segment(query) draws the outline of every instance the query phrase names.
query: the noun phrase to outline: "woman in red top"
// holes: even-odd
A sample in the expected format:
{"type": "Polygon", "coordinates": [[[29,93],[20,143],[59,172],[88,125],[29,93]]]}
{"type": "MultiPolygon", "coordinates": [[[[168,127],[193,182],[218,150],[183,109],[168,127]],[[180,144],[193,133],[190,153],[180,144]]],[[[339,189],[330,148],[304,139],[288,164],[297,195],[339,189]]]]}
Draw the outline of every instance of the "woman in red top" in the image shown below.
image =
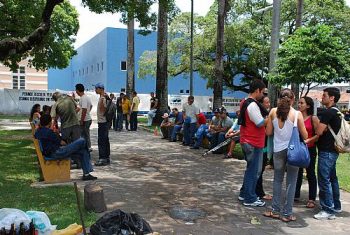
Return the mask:
{"type": "MultiPolygon", "coordinates": [[[[308,184],[309,186],[309,199],[306,206],[308,208],[315,208],[315,202],[317,191],[317,181],[315,172],[316,154],[316,146],[315,142],[318,140],[318,136],[316,135],[315,130],[319,122],[318,116],[313,115],[314,111],[314,104],[313,100],[309,97],[305,96],[305,97],[300,98],[298,105],[299,109],[303,116],[306,129],[308,133],[308,139],[305,141],[308,147],[310,155],[310,163],[308,168],[306,168],[308,184]]],[[[300,198],[300,189],[302,184],[303,174],[304,169],[300,167],[297,181],[294,201],[298,201],[300,198]]]]}

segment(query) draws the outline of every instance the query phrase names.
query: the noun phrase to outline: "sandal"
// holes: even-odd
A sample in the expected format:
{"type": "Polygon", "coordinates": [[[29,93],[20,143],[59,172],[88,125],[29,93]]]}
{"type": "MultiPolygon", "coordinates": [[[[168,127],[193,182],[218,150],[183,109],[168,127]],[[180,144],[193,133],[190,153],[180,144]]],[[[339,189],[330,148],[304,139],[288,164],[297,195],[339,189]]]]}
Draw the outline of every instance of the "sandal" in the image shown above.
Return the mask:
{"type": "Polygon", "coordinates": [[[286,222],[287,223],[292,221],[296,221],[296,217],[292,215],[288,216],[285,216],[281,217],[281,221],[286,222]]]}
{"type": "Polygon", "coordinates": [[[263,200],[272,200],[272,195],[267,194],[261,198],[265,199],[263,200]]]}
{"type": "Polygon", "coordinates": [[[223,159],[226,159],[233,158],[233,156],[229,154],[225,154],[227,155],[224,155],[223,159]]]}
{"type": "Polygon", "coordinates": [[[280,217],[280,215],[278,214],[276,214],[272,211],[265,211],[263,214],[263,216],[268,217],[275,219],[279,219],[280,217]]]}
{"type": "Polygon", "coordinates": [[[307,203],[306,207],[309,208],[314,208],[315,206],[315,201],[311,200],[310,199],[307,203]]]}

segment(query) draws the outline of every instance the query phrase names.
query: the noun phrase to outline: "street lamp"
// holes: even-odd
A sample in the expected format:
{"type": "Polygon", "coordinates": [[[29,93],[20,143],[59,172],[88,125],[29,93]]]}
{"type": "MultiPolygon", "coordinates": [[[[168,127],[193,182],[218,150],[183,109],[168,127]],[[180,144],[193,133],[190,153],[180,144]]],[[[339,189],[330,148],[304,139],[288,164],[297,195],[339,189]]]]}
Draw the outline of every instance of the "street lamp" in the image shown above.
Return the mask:
{"type": "Polygon", "coordinates": [[[193,16],[194,4],[194,0],[191,0],[191,21],[190,44],[190,94],[192,97],[193,93],[193,29],[193,16]]]}

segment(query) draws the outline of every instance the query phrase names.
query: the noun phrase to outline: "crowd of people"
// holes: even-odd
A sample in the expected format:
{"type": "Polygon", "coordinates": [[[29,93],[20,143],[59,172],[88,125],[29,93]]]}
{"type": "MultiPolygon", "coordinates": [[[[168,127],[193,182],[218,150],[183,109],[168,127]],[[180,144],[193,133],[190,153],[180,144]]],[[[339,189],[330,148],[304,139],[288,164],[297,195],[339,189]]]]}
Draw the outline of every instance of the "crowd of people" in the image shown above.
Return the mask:
{"type": "MultiPolygon", "coordinates": [[[[322,103],[326,109],[317,116],[313,114],[314,104],[310,97],[301,97],[298,102],[298,109],[294,108],[295,96],[291,90],[287,88],[282,90],[279,95],[277,107],[270,108],[270,103],[266,93],[265,84],[260,80],[253,80],[250,85],[248,97],[242,100],[235,120],[230,119],[226,108],[214,109],[212,118],[207,122],[206,117],[195,104],[193,96],[189,96],[181,111],[176,108],[172,109],[170,113],[164,113],[160,127],[163,138],[171,142],[181,141],[182,146],[188,146],[192,149],[200,149],[205,139],[209,142],[209,148],[213,149],[225,141],[229,140],[226,153],[224,148],[218,148],[212,153],[217,154],[224,154],[224,158],[232,158],[235,147],[239,143],[247,163],[238,199],[244,206],[255,207],[265,206],[265,200],[272,200],[272,207],[264,213],[264,216],[281,220],[287,222],[297,220],[292,211],[294,202],[299,200],[304,169],[287,164],[287,151],[293,128],[297,127],[301,137],[307,145],[311,161],[306,170],[309,189],[307,208],[314,208],[316,204],[317,185],[319,189],[319,200],[321,211],[313,217],[319,219],[334,219],[336,214],[341,212],[341,206],[338,180],[336,174],[336,162],[339,155],[334,146],[334,138],[329,129],[333,129],[336,134],[340,130],[341,122],[336,105],[340,97],[339,89],[330,87],[323,90],[322,103]],[[274,174],[272,195],[265,194],[263,186],[263,173],[269,161],[273,168],[274,174]],[[286,175],[286,190],[281,189],[286,175]],[[318,164],[316,169],[316,159],[318,155],[318,164]],[[180,140],[177,136],[184,136],[180,140]]],[[[37,129],[35,136],[41,143],[44,155],[51,159],[60,159],[75,156],[81,163],[83,171],[83,180],[92,180],[97,178],[90,174],[93,170],[90,159],[91,144],[90,137],[91,116],[92,102],[86,95],[82,84],[76,84],[76,92],[80,98],[78,103],[71,97],[56,92],[52,95],[55,102],[52,107],[45,106],[41,112],[39,104],[34,105],[31,111],[30,120],[37,129]],[[58,129],[58,118],[62,126],[58,129]]],[[[106,94],[102,83],[97,83],[94,88],[99,97],[97,107],[98,141],[99,159],[94,166],[102,166],[110,164],[110,146],[108,133],[111,124],[116,131],[121,131],[125,121],[125,130],[137,131],[137,117],[140,100],[136,92],[132,92],[132,102],[123,92],[116,100],[116,117],[111,121],[107,120],[106,113],[112,103],[114,97],[110,97],[106,94]]],[[[159,107],[159,100],[151,92],[150,109],[147,115],[148,119],[147,126],[152,125],[153,119],[159,107]]]]}

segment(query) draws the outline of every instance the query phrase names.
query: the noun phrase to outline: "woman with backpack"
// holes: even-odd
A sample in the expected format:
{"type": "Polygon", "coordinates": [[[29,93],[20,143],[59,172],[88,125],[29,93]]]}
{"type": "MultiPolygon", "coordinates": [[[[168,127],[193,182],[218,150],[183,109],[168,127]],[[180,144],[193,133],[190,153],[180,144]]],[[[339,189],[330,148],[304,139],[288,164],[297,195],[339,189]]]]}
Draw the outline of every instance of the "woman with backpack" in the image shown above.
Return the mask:
{"type": "MultiPolygon", "coordinates": [[[[316,135],[315,131],[320,120],[314,115],[314,103],[312,98],[306,96],[301,98],[300,99],[298,105],[299,110],[303,116],[305,127],[308,133],[308,137],[305,141],[306,145],[307,144],[310,156],[310,164],[306,169],[309,188],[309,192],[308,201],[306,205],[307,208],[315,208],[315,202],[317,191],[317,181],[315,171],[316,155],[317,155],[315,142],[318,140],[318,135],[316,135]]],[[[295,201],[298,201],[300,197],[300,191],[302,183],[304,168],[299,168],[298,178],[297,180],[295,196],[295,201]]]]}
{"type": "Polygon", "coordinates": [[[273,159],[274,163],[274,176],[273,187],[272,210],[264,212],[264,216],[282,220],[284,222],[296,221],[296,218],[293,214],[292,209],[294,201],[296,183],[299,169],[298,167],[287,164],[287,152],[290,140],[292,136],[293,128],[296,125],[303,140],[307,139],[308,135],[304,123],[302,115],[292,107],[295,100],[294,93],[289,89],[283,89],[280,94],[277,107],[272,109],[269,115],[266,130],[266,135],[274,135],[273,139],[274,147],[274,155],[273,159]],[[282,188],[285,172],[287,170],[286,183],[286,189],[285,196],[282,195],[282,188]]]}

